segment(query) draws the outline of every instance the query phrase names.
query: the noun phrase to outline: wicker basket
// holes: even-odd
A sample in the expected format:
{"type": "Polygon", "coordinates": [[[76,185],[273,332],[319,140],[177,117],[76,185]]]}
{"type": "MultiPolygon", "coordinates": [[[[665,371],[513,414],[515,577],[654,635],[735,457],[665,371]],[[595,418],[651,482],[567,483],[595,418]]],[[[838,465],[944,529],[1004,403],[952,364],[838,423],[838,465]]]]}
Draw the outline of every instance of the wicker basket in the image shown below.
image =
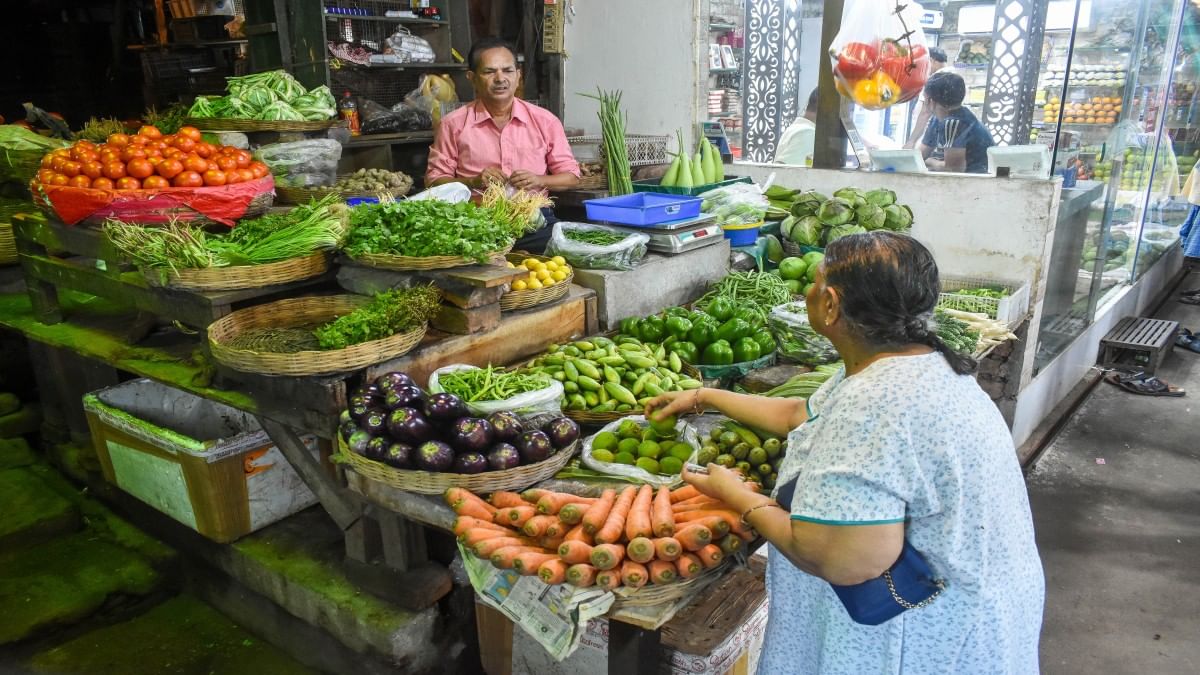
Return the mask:
{"type": "MultiPolygon", "coordinates": [[[[564,408],[561,413],[581,425],[600,426],[616,421],[628,416],[641,415],[644,411],[638,408],[627,411],[615,411],[598,413],[589,411],[568,410],[564,408]]],[[[693,379],[703,380],[699,369],[688,363],[683,363],[682,373],[693,379]]]]}
{"type": "MultiPolygon", "coordinates": [[[[353,261],[377,268],[398,271],[415,271],[445,269],[457,267],[479,265],[478,261],[460,256],[427,256],[421,257],[378,254],[364,254],[357,256],[346,255],[353,261]]],[[[505,261],[504,256],[512,249],[511,245],[501,251],[491,254],[485,264],[502,265],[505,261]]]]}
{"type": "Polygon", "coordinates": [[[439,473],[415,470],[398,469],[350,452],[339,435],[339,453],[333,459],[348,466],[366,478],[402,490],[423,494],[441,494],[450,487],[461,487],[476,493],[487,493],[503,490],[519,491],[552,477],[577,453],[580,446],[579,440],[541,462],[506,470],[485,472],[476,474],[439,473]]]}
{"type": "Polygon", "coordinates": [[[290,353],[264,352],[230,347],[229,343],[240,334],[257,329],[305,327],[325,324],[370,301],[366,296],[338,295],[330,296],[291,298],[238,310],[210,324],[207,331],[212,355],[219,362],[238,371],[272,375],[301,376],[348,372],[403,355],[419,344],[426,331],[424,326],[402,333],[336,350],[318,351],[313,350],[290,353]]]}
{"type": "Polygon", "coordinates": [[[190,188],[169,188],[161,190],[121,190],[107,191],[67,186],[45,186],[35,181],[30,184],[34,204],[50,218],[63,221],[70,225],[98,226],[110,218],[124,222],[146,225],[161,224],[176,220],[197,224],[208,224],[216,222],[208,214],[214,213],[213,205],[229,202],[236,198],[251,195],[243,213],[230,212],[228,226],[238,219],[252,218],[265,214],[274,203],[274,180],[270,175],[255,180],[231,185],[190,188]],[[51,200],[51,195],[61,195],[88,205],[91,214],[74,221],[68,218],[69,213],[61,213],[51,200]],[[204,213],[192,206],[204,203],[204,213]]]}
{"type": "Polygon", "coordinates": [[[9,265],[18,263],[18,258],[12,226],[12,217],[19,213],[31,210],[31,205],[27,200],[3,199],[0,202],[0,265],[9,265]]]}
{"type": "Polygon", "coordinates": [[[618,587],[614,592],[616,598],[609,613],[630,608],[661,606],[675,602],[707,586],[721,578],[732,564],[731,558],[727,557],[718,564],[693,577],[679,580],[666,584],[649,584],[637,589],[618,587]]]}
{"type": "Polygon", "coordinates": [[[329,187],[317,188],[305,188],[289,187],[277,184],[275,188],[276,195],[280,203],[293,204],[304,204],[313,199],[319,199],[331,194],[337,194],[341,199],[362,198],[376,198],[385,195],[395,198],[399,198],[408,194],[412,188],[411,183],[408,188],[402,190],[396,189],[380,192],[352,192],[335,190],[329,187]]]}
{"type": "Polygon", "coordinates": [[[785,237],[780,237],[783,249],[786,256],[791,257],[800,257],[810,252],[822,252],[823,254],[824,249],[820,247],[816,247],[805,245],[800,245],[795,242],[790,240],[785,237]]]}
{"type": "MultiPolygon", "coordinates": [[[[509,311],[524,309],[559,300],[567,294],[570,284],[573,279],[573,269],[562,282],[558,282],[551,286],[538,289],[515,290],[505,293],[500,300],[500,310],[509,311]]],[[[549,257],[526,253],[518,252],[505,255],[507,260],[516,264],[527,258],[532,258],[545,262],[551,261],[549,257]]]]}
{"type": "Polygon", "coordinates": [[[203,131],[236,131],[245,132],[266,131],[287,132],[310,131],[318,131],[327,129],[337,125],[339,121],[335,119],[316,121],[289,121],[281,120],[275,121],[240,119],[206,118],[189,118],[184,118],[184,124],[193,126],[203,131]]]}
{"type": "Polygon", "coordinates": [[[151,285],[199,291],[222,291],[264,287],[292,282],[321,275],[329,269],[328,253],[316,252],[310,255],[264,264],[231,266],[197,269],[164,270],[144,269],[143,273],[151,285]]]}

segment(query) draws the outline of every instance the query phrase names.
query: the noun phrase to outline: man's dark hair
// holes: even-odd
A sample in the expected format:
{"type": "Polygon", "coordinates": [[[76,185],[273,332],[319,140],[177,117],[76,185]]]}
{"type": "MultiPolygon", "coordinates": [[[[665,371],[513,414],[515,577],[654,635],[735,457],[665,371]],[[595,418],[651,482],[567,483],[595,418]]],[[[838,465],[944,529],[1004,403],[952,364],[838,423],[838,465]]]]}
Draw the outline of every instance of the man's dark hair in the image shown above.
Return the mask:
{"type": "Polygon", "coordinates": [[[819,88],[814,88],[809,96],[806,108],[806,112],[816,112],[819,98],[819,88]]]}
{"type": "Polygon", "coordinates": [[[943,64],[947,62],[948,58],[945,51],[939,47],[930,47],[928,50],[928,54],[930,59],[943,64]]]}
{"type": "Polygon", "coordinates": [[[927,98],[936,103],[951,108],[960,106],[966,95],[965,83],[962,77],[954,73],[939,71],[929,78],[924,89],[927,98]]]}
{"type": "Polygon", "coordinates": [[[497,48],[503,48],[508,50],[513,56],[515,63],[517,56],[515,48],[510,42],[498,37],[488,37],[479,40],[472,44],[468,54],[468,65],[470,70],[474,72],[477,69],[480,56],[484,51],[497,48]]]}

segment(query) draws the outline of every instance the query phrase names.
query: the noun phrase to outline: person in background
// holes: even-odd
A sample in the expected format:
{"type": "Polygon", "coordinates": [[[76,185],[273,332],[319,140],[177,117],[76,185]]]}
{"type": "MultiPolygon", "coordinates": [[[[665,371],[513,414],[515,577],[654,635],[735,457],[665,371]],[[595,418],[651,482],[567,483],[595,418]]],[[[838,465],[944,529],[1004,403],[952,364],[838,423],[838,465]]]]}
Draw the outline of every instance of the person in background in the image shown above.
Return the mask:
{"type": "Polygon", "coordinates": [[[818,89],[814,88],[810,94],[804,114],[787,127],[783,133],[778,144],[775,159],[776,163],[795,165],[810,166],[814,150],[818,96],[818,89]]]}
{"type": "Polygon", "coordinates": [[[929,78],[923,90],[932,107],[934,115],[925,132],[919,148],[928,168],[932,171],[979,173],[988,173],[987,149],[995,144],[991,134],[975,115],[961,105],[966,95],[965,81],[956,73],[939,72],[929,78]]]}
{"type": "MultiPolygon", "coordinates": [[[[922,90],[919,100],[919,112],[913,124],[911,135],[903,147],[907,149],[915,148],[926,130],[930,121],[933,117],[932,106],[922,90]]],[[[929,77],[939,72],[955,72],[953,68],[947,65],[947,56],[944,50],[938,47],[932,47],[928,49],[930,68],[929,77]]]]}
{"type": "MultiPolygon", "coordinates": [[[[543,192],[570,189],[579,183],[580,168],[569,147],[562,123],[553,113],[515,97],[521,80],[514,47],[500,38],[485,38],[474,43],[469,52],[467,77],[475,91],[476,99],[442,118],[429,154],[425,182],[426,188],[450,182],[461,182],[478,193],[490,183],[497,183],[519,189],[543,192]]],[[[549,236],[549,226],[517,241],[517,247],[539,253],[549,236]]],[[[555,221],[553,210],[542,209],[548,225],[555,221]]]]}

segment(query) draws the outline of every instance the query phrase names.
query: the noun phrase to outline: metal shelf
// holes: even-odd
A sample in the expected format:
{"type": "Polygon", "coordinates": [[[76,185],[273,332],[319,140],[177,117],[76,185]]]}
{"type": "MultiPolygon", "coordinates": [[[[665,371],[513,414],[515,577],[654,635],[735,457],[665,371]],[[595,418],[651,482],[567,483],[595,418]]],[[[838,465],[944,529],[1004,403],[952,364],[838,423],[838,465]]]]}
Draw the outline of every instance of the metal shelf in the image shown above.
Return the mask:
{"type": "Polygon", "coordinates": [[[710,74],[729,74],[736,73],[740,72],[740,68],[710,68],[709,71],[710,74]]]}
{"type": "Polygon", "coordinates": [[[363,70],[391,70],[424,69],[463,70],[468,68],[467,64],[452,63],[399,63],[395,64],[385,63],[379,63],[367,65],[363,65],[347,61],[343,61],[345,67],[363,70]]]}
{"type": "Polygon", "coordinates": [[[325,12],[324,15],[327,19],[335,19],[337,20],[346,19],[354,21],[368,21],[424,25],[433,25],[437,26],[448,25],[450,21],[410,17],[395,17],[373,16],[348,15],[325,12]]]}
{"type": "Polygon", "coordinates": [[[710,22],[709,27],[709,31],[727,31],[736,29],[737,25],[733,24],[720,23],[714,22],[710,22]]]}
{"type": "Polygon", "coordinates": [[[363,135],[351,137],[347,145],[349,147],[367,147],[383,145],[432,143],[434,136],[433,131],[417,131],[415,132],[405,132],[378,134],[363,135]]]}

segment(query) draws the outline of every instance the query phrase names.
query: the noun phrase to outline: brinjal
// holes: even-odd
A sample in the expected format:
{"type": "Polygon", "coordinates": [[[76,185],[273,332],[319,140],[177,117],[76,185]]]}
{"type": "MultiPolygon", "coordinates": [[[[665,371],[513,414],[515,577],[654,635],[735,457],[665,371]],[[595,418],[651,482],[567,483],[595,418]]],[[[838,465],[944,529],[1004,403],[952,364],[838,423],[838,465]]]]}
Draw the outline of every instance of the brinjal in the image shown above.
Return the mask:
{"type": "Polygon", "coordinates": [[[401,386],[415,386],[413,379],[405,373],[392,371],[381,375],[375,379],[373,384],[381,390],[386,392],[389,389],[401,386]]]}
{"type": "Polygon", "coordinates": [[[352,434],[347,441],[347,446],[350,451],[363,456],[367,456],[367,450],[372,437],[369,433],[364,430],[359,429],[352,434]]]}
{"type": "Polygon", "coordinates": [[[358,430],[357,424],[352,419],[341,423],[339,426],[339,433],[343,441],[347,441],[354,432],[358,430]]]}
{"type": "Polygon", "coordinates": [[[350,414],[349,410],[342,410],[340,414],[338,419],[339,425],[346,423],[348,421],[354,421],[354,419],[350,414]]]}
{"type": "Polygon", "coordinates": [[[389,444],[382,459],[387,464],[396,468],[405,469],[411,469],[413,462],[414,451],[412,446],[406,443],[394,442],[389,444]]]}
{"type": "Polygon", "coordinates": [[[452,470],[457,473],[474,474],[483,472],[488,469],[488,461],[482,453],[478,452],[467,452],[457,455],[452,466],[452,470]]]}
{"type": "Polygon", "coordinates": [[[378,461],[383,461],[387,451],[388,447],[391,443],[390,439],[385,436],[378,436],[372,438],[367,445],[365,456],[370,459],[378,461]]]}
{"type": "Polygon", "coordinates": [[[360,419],[359,426],[373,436],[380,436],[385,434],[387,430],[386,422],[387,420],[387,413],[380,410],[372,409],[360,419]]]}
{"type": "Polygon", "coordinates": [[[491,470],[504,470],[518,467],[521,463],[521,456],[514,446],[505,442],[495,444],[487,456],[488,464],[491,470]]]}
{"type": "Polygon", "coordinates": [[[440,441],[428,441],[421,444],[416,453],[416,464],[420,469],[433,472],[444,472],[450,469],[455,459],[455,454],[450,446],[440,441]]]}
{"type": "Polygon", "coordinates": [[[357,422],[361,420],[366,414],[375,408],[363,397],[356,397],[349,400],[348,412],[353,419],[357,422]]]}
{"type": "Polygon", "coordinates": [[[366,399],[370,403],[378,405],[382,404],[385,392],[383,389],[373,384],[369,384],[359,389],[357,393],[366,399]]]}
{"type": "Polygon", "coordinates": [[[418,409],[423,409],[425,402],[425,393],[417,387],[410,385],[395,385],[384,390],[384,404],[388,410],[394,410],[398,408],[407,407],[418,409]]]}
{"type": "Polygon", "coordinates": [[[566,417],[559,417],[548,423],[543,429],[548,436],[555,447],[559,449],[562,449],[572,444],[579,438],[580,432],[578,425],[572,420],[566,417]]]}
{"type": "Polygon", "coordinates": [[[416,446],[431,439],[435,432],[434,428],[422,414],[415,409],[406,407],[394,410],[387,417],[387,430],[394,439],[416,446]]]}
{"type": "Polygon", "coordinates": [[[508,443],[513,443],[524,430],[523,424],[517,415],[508,411],[500,411],[493,413],[487,417],[487,420],[492,427],[494,436],[497,441],[502,441],[508,443]]]}
{"type": "Polygon", "coordinates": [[[543,431],[524,431],[518,438],[516,445],[523,464],[530,464],[546,460],[554,451],[554,447],[549,437],[543,431]]]}
{"type": "Polygon", "coordinates": [[[435,424],[449,425],[459,418],[467,416],[468,411],[464,403],[455,395],[442,392],[429,396],[425,404],[425,414],[428,419],[435,424]]]}
{"type": "Polygon", "coordinates": [[[448,439],[451,445],[459,452],[474,452],[481,453],[486,451],[493,441],[493,433],[491,425],[485,419],[462,417],[455,421],[448,431],[448,439]]]}

